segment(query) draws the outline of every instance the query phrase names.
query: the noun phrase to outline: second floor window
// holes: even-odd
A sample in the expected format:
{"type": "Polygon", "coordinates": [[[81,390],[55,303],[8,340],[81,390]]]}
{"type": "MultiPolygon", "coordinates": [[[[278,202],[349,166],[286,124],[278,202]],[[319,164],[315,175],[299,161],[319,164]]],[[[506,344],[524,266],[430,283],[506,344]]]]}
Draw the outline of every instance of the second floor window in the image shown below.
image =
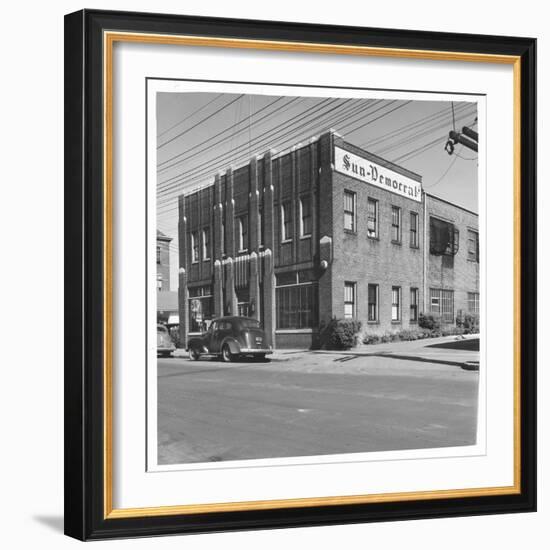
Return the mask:
{"type": "Polygon", "coordinates": [[[472,261],[479,262],[479,236],[477,232],[473,230],[468,229],[467,234],[468,243],[468,247],[467,254],[468,260],[472,261]]]}
{"type": "Polygon", "coordinates": [[[398,207],[392,206],[391,213],[391,238],[392,242],[397,243],[401,243],[401,209],[398,207]]]}
{"type": "Polygon", "coordinates": [[[355,232],[356,230],[356,194],[353,192],[345,190],[344,193],[344,228],[346,231],[355,232]]]}
{"type": "Polygon", "coordinates": [[[210,232],[209,228],[204,228],[202,231],[202,260],[206,260],[210,258],[210,232]]]}
{"type": "Polygon", "coordinates": [[[306,237],[311,236],[312,230],[311,200],[311,196],[305,196],[300,199],[300,237],[306,237]]]}
{"type": "Polygon", "coordinates": [[[410,247],[414,248],[418,248],[419,244],[418,243],[418,214],[415,212],[410,212],[410,247]]]}
{"type": "Polygon", "coordinates": [[[373,238],[378,238],[378,201],[374,199],[369,198],[367,204],[367,233],[368,237],[373,238]]]}
{"type": "Polygon", "coordinates": [[[156,248],[156,258],[157,264],[161,264],[161,248],[162,247],[158,246],[156,248]]]}
{"type": "Polygon", "coordinates": [[[192,263],[195,263],[199,261],[199,241],[198,232],[194,230],[191,234],[191,255],[192,263]]]}
{"type": "Polygon", "coordinates": [[[292,227],[291,208],[291,204],[289,200],[281,204],[281,242],[290,241],[292,238],[292,227]]]}
{"type": "Polygon", "coordinates": [[[431,216],[430,219],[430,254],[442,256],[440,255],[452,256],[457,254],[459,247],[459,230],[450,222],[431,216]]]}
{"type": "Polygon", "coordinates": [[[238,251],[240,252],[248,250],[248,218],[247,214],[242,216],[238,217],[238,222],[237,226],[238,230],[238,251]]]}
{"type": "Polygon", "coordinates": [[[259,245],[261,248],[264,244],[264,221],[263,208],[260,208],[258,214],[258,235],[259,245]]]}

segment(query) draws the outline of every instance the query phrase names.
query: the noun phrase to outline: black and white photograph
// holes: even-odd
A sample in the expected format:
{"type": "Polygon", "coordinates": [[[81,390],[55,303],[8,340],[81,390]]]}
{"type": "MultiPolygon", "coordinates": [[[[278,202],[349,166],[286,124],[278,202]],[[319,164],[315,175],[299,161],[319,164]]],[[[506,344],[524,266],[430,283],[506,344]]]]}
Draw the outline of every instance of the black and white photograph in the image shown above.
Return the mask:
{"type": "Polygon", "coordinates": [[[307,88],[250,84],[158,81],[149,90],[148,141],[148,338],[157,354],[149,355],[149,419],[149,468],[248,465],[274,463],[450,456],[480,453],[485,443],[483,375],[483,157],[483,96],[420,92],[307,88]]]}
{"type": "Polygon", "coordinates": [[[550,29],[544,3],[527,0],[515,6],[494,2],[295,2],[129,0],[51,3],[32,1],[6,3],[3,11],[2,226],[4,239],[2,373],[2,546],[8,550],[73,550],[86,541],[104,541],[110,550],[304,550],[369,548],[419,550],[540,550],[549,544],[550,486],[541,474],[550,451],[550,375],[549,321],[550,217],[549,153],[550,29]]]}

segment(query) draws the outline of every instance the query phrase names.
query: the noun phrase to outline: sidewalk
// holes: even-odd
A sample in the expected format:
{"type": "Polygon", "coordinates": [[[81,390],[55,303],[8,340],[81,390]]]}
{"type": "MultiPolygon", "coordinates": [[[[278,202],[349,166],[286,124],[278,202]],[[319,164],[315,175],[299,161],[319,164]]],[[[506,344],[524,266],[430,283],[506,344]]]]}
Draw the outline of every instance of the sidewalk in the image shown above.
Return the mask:
{"type": "MultiPolygon", "coordinates": [[[[479,339],[479,335],[467,335],[463,337],[453,336],[401,342],[394,342],[368,345],[362,344],[349,350],[317,350],[295,349],[276,349],[270,357],[275,360],[280,359],[287,360],[294,355],[298,357],[304,354],[327,354],[347,356],[376,356],[445,364],[475,370],[479,369],[479,351],[472,349],[459,349],[463,347],[475,347],[475,341],[479,339]],[[467,346],[468,341],[473,345],[467,346]]],[[[188,352],[183,349],[176,349],[172,356],[177,357],[188,357],[188,352]]]]}
{"type": "MultiPolygon", "coordinates": [[[[446,364],[474,369],[479,366],[479,351],[472,349],[460,349],[464,348],[475,348],[475,342],[479,340],[479,335],[468,335],[461,337],[452,336],[419,340],[413,341],[395,342],[367,345],[363,344],[342,353],[359,356],[380,356],[446,364]]],[[[335,353],[321,351],[318,353],[335,353]]]]}

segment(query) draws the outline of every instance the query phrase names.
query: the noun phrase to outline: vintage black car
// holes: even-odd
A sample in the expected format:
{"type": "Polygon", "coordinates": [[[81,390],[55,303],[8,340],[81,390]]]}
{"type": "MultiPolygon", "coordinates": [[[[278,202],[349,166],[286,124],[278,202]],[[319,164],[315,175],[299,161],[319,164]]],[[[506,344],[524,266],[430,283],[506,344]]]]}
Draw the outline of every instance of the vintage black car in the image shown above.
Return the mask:
{"type": "Polygon", "coordinates": [[[161,324],[157,324],[157,356],[168,357],[172,355],[175,350],[175,346],[170,335],[169,331],[167,327],[161,324]]]}
{"type": "Polygon", "coordinates": [[[197,361],[201,355],[209,355],[219,356],[226,362],[234,361],[241,356],[253,356],[258,359],[264,359],[266,355],[272,353],[272,347],[266,343],[265,334],[259,322],[254,318],[231,316],[216,319],[212,321],[207,331],[199,336],[190,339],[187,346],[190,358],[197,361]]]}

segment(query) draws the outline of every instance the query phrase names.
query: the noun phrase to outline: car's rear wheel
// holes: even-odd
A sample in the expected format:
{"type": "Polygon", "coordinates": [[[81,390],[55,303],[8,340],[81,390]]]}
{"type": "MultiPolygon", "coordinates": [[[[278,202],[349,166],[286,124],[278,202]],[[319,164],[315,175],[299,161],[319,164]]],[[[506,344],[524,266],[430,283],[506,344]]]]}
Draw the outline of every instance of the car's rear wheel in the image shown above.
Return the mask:
{"type": "Polygon", "coordinates": [[[222,348],[222,358],[224,362],[232,362],[234,359],[235,355],[232,353],[230,348],[228,344],[224,344],[222,348]]]}
{"type": "Polygon", "coordinates": [[[189,355],[190,359],[195,361],[199,359],[200,355],[200,354],[197,348],[195,347],[191,347],[189,350],[189,355]]]}

